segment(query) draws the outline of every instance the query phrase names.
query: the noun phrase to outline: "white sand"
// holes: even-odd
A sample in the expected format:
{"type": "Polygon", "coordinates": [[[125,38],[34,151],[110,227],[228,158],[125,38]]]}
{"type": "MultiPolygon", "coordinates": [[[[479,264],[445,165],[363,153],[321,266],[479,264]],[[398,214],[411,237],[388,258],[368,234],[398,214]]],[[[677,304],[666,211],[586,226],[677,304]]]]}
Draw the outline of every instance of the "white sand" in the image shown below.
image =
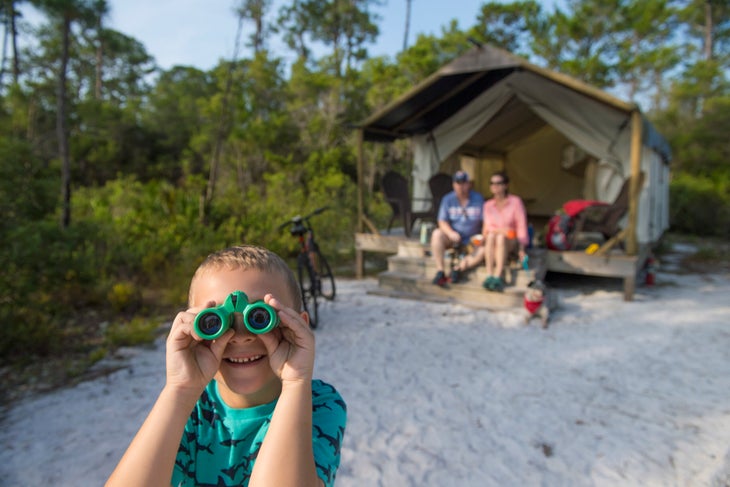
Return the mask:
{"type": "MultiPolygon", "coordinates": [[[[541,330],[536,320],[524,327],[517,312],[490,313],[459,306],[384,298],[365,293],[377,286],[376,280],[338,281],[338,298],[321,309],[316,376],[336,385],[347,402],[349,416],[337,486],[347,486],[607,486],[730,486],[730,275],[680,275],[665,264],[655,287],[639,289],[634,302],[623,302],[621,290],[557,289],[561,304],[547,330],[541,330]]],[[[125,350],[129,367],[106,377],[23,401],[4,414],[0,436],[0,484],[10,486],[101,486],[151,407],[164,381],[164,349],[161,342],[154,349],[125,350]]]]}

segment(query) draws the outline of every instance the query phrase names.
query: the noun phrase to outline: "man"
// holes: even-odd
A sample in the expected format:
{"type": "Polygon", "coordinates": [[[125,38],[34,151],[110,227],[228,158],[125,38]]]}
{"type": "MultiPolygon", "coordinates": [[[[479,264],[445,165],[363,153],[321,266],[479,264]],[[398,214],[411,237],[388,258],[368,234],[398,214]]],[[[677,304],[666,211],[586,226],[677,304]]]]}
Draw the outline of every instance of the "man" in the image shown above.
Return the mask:
{"type": "Polygon", "coordinates": [[[431,251],[437,268],[437,272],[432,284],[443,286],[450,282],[455,283],[459,282],[462,273],[466,270],[479,264],[483,261],[484,250],[482,246],[477,246],[473,254],[465,256],[450,273],[448,278],[444,272],[444,251],[451,248],[457,249],[468,244],[471,237],[481,233],[482,227],[482,215],[484,199],[478,192],[472,190],[472,183],[466,171],[459,170],[454,175],[452,179],[453,190],[442,198],[437,218],[438,224],[431,237],[431,251]]]}

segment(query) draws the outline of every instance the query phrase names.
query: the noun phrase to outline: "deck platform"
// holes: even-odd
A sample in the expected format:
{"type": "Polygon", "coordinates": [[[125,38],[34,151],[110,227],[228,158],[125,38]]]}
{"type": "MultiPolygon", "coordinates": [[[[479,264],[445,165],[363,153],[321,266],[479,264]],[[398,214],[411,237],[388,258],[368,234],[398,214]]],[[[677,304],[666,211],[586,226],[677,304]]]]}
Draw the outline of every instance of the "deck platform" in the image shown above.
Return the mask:
{"type": "Polygon", "coordinates": [[[384,235],[360,233],[355,235],[356,255],[356,273],[358,278],[362,278],[363,251],[389,253],[387,270],[378,275],[379,287],[375,293],[397,297],[459,303],[474,307],[492,309],[505,309],[520,306],[527,284],[536,277],[543,279],[547,271],[592,276],[610,277],[623,280],[624,300],[633,301],[637,277],[649,249],[642,249],[637,256],[629,256],[616,248],[602,255],[590,255],[583,251],[556,251],[544,249],[533,249],[528,252],[530,259],[530,270],[526,271],[515,263],[510,268],[506,278],[508,285],[503,293],[489,292],[480,285],[487,276],[482,265],[470,271],[463,277],[463,282],[443,288],[433,285],[431,281],[436,271],[434,261],[428,254],[428,246],[421,244],[418,240],[400,235],[384,235]]]}
{"type": "Polygon", "coordinates": [[[503,292],[486,291],[481,285],[487,275],[482,265],[463,274],[461,282],[440,287],[431,283],[436,271],[435,263],[428,253],[429,248],[416,241],[404,240],[399,242],[396,254],[388,257],[388,269],[378,275],[378,288],[371,293],[391,297],[461,304],[469,307],[493,310],[504,310],[522,307],[523,296],[529,282],[534,279],[536,274],[534,270],[525,270],[516,265],[509,267],[507,278],[508,285],[503,292]]]}

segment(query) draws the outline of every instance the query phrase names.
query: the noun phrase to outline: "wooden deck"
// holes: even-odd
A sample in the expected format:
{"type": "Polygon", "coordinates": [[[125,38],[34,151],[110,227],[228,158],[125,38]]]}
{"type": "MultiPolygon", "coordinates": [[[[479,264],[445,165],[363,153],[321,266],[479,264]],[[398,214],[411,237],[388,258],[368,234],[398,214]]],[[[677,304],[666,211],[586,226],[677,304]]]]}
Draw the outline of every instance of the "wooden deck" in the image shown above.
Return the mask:
{"type": "Polygon", "coordinates": [[[358,248],[370,251],[388,252],[388,269],[378,275],[378,288],[371,293],[390,297],[460,304],[470,307],[494,310],[502,310],[520,308],[527,285],[535,276],[535,271],[525,271],[517,266],[510,268],[508,275],[508,285],[502,293],[490,292],[484,289],[481,284],[487,276],[483,265],[464,274],[461,282],[440,287],[431,283],[436,272],[435,263],[429,253],[428,246],[422,245],[418,240],[401,237],[387,237],[380,240],[372,235],[359,240],[364,245],[358,248]],[[393,244],[396,249],[393,254],[393,244]]]}
{"type": "Polygon", "coordinates": [[[618,278],[623,280],[624,299],[631,302],[636,288],[636,277],[649,251],[643,248],[637,256],[629,256],[619,250],[613,250],[601,255],[590,255],[582,251],[557,251],[542,249],[530,250],[531,271],[525,272],[513,265],[507,280],[515,283],[502,293],[487,292],[480,286],[486,275],[482,266],[468,273],[464,282],[444,289],[430,283],[435,271],[432,257],[426,255],[429,249],[414,238],[409,239],[402,235],[380,235],[368,233],[356,233],[355,237],[356,253],[356,275],[360,279],[363,275],[364,252],[389,253],[387,270],[379,275],[379,288],[377,293],[398,297],[454,302],[492,309],[501,309],[520,305],[527,282],[535,277],[543,278],[547,271],[583,275],[618,278]]]}
{"type": "Polygon", "coordinates": [[[636,278],[641,266],[647,255],[643,252],[637,256],[629,256],[618,250],[602,255],[590,255],[582,251],[547,251],[547,267],[549,271],[583,275],[619,278],[623,279],[624,301],[632,301],[636,286],[636,278]]]}

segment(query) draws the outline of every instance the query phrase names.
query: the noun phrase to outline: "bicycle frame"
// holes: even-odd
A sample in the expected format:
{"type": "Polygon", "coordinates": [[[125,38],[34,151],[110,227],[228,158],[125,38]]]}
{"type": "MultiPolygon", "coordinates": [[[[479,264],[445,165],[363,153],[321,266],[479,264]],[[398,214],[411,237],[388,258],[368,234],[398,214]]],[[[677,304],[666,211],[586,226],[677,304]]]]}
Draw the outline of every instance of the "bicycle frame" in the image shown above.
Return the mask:
{"type": "Polygon", "coordinates": [[[303,217],[298,215],[280,226],[280,230],[289,225],[290,234],[297,237],[300,249],[297,259],[297,274],[305,310],[309,312],[310,318],[310,325],[315,329],[318,319],[318,299],[323,298],[327,300],[333,300],[335,295],[335,284],[331,269],[326,259],[320,252],[319,247],[315,239],[315,233],[309,221],[310,218],[323,212],[328,207],[322,207],[303,217]]]}
{"type": "Polygon", "coordinates": [[[308,219],[315,214],[304,217],[295,217],[292,221],[294,226],[291,231],[291,233],[297,236],[300,248],[300,253],[308,255],[310,263],[315,274],[319,273],[317,258],[318,245],[315,240],[314,231],[308,219]]]}

